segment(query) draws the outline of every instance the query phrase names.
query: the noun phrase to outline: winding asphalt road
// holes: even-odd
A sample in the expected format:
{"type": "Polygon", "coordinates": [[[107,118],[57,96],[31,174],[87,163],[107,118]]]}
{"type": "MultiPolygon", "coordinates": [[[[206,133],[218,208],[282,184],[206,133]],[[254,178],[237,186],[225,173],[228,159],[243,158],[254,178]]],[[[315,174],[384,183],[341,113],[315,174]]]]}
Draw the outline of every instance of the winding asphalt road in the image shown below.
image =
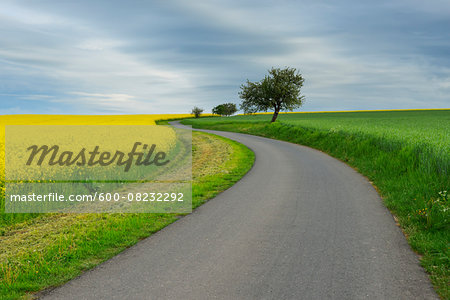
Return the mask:
{"type": "Polygon", "coordinates": [[[247,145],[256,155],[255,165],[248,174],[234,186],[176,222],[92,270],[62,286],[43,295],[43,299],[296,299],[438,299],[424,270],[420,267],[417,255],[413,253],[388,210],[384,207],[378,194],[367,180],[345,164],[313,149],[285,142],[236,133],[214,132],[247,145]]]}

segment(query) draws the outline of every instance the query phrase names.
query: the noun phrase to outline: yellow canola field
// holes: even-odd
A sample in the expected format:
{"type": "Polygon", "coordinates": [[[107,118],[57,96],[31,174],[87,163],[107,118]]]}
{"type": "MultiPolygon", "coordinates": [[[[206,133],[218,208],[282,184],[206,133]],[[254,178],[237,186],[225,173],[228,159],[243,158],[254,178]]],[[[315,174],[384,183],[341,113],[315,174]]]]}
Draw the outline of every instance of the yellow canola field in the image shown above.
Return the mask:
{"type": "Polygon", "coordinates": [[[3,186],[4,177],[5,155],[4,147],[5,141],[5,125],[155,125],[157,120],[166,120],[171,119],[193,117],[189,114],[153,114],[149,115],[6,115],[0,116],[0,186],[3,186]]]}

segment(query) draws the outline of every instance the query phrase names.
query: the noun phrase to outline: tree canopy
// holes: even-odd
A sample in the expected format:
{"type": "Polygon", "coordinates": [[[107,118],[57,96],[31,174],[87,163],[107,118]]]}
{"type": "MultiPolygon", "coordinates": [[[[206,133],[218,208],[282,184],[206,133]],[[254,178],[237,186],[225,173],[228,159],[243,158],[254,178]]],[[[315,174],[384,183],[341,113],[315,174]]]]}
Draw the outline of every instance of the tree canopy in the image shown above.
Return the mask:
{"type": "Polygon", "coordinates": [[[212,113],[215,114],[223,116],[230,116],[237,112],[237,109],[236,104],[232,103],[225,103],[217,106],[212,109],[212,113]]]}
{"type": "Polygon", "coordinates": [[[196,117],[194,118],[199,118],[201,114],[204,110],[204,109],[198,107],[194,107],[192,110],[191,114],[192,114],[196,117]]]}
{"type": "Polygon", "coordinates": [[[301,87],[303,86],[304,80],[301,74],[294,68],[287,67],[283,69],[277,68],[273,68],[268,71],[270,75],[266,75],[265,78],[258,82],[251,82],[247,80],[246,84],[241,85],[241,90],[239,93],[240,98],[243,100],[240,107],[245,113],[254,113],[260,111],[274,110],[274,113],[271,122],[275,121],[280,111],[285,110],[293,111],[295,109],[301,107],[305,99],[300,93],[301,87]]]}

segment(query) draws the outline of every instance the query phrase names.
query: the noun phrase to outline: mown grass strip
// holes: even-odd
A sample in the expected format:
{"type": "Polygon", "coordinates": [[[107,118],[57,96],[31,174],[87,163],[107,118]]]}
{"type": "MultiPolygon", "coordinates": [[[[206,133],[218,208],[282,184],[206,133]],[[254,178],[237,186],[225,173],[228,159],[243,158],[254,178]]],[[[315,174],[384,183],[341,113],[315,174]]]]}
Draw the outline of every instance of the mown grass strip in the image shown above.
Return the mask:
{"type": "MultiPolygon", "coordinates": [[[[0,242],[2,246],[0,252],[0,299],[17,299],[48,287],[59,285],[77,276],[84,271],[91,268],[108,259],[146,237],[177,220],[181,215],[177,214],[44,214],[39,217],[1,228],[0,242]]],[[[231,186],[247,173],[254,163],[254,153],[243,145],[227,139],[208,134],[193,132],[193,208],[197,207],[212,197],[231,186]]]]}
{"type": "Polygon", "coordinates": [[[382,197],[385,204],[396,217],[412,248],[421,255],[421,263],[428,273],[439,295],[445,299],[450,299],[450,237],[448,201],[448,196],[438,195],[440,191],[450,190],[450,176],[446,172],[448,165],[441,167],[439,163],[448,163],[448,160],[435,159],[432,152],[424,153],[409,144],[395,143],[395,148],[385,147],[387,141],[368,134],[345,133],[344,129],[339,131],[329,130],[322,130],[277,122],[272,124],[265,122],[247,122],[243,119],[234,124],[232,118],[216,118],[212,120],[202,120],[186,119],[183,123],[199,128],[238,132],[262,136],[309,146],[323,151],[347,163],[369,178],[377,188],[382,197]],[[430,224],[430,214],[424,216],[423,209],[435,210],[430,224]],[[435,160],[437,164],[429,164],[435,160]]]}

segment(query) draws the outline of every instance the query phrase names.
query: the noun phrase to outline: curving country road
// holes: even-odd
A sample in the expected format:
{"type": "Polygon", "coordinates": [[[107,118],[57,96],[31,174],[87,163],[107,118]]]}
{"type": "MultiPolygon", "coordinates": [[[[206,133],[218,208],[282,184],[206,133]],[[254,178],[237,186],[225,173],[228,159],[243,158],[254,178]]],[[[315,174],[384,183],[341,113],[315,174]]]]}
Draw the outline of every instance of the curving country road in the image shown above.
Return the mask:
{"type": "Polygon", "coordinates": [[[378,194],[366,179],[345,164],[311,148],[265,138],[234,133],[213,132],[247,145],[256,155],[255,166],[238,183],[183,218],[78,278],[43,295],[43,299],[296,299],[438,299],[424,270],[420,267],[417,255],[413,253],[389,212],[384,206],[378,194]]]}

